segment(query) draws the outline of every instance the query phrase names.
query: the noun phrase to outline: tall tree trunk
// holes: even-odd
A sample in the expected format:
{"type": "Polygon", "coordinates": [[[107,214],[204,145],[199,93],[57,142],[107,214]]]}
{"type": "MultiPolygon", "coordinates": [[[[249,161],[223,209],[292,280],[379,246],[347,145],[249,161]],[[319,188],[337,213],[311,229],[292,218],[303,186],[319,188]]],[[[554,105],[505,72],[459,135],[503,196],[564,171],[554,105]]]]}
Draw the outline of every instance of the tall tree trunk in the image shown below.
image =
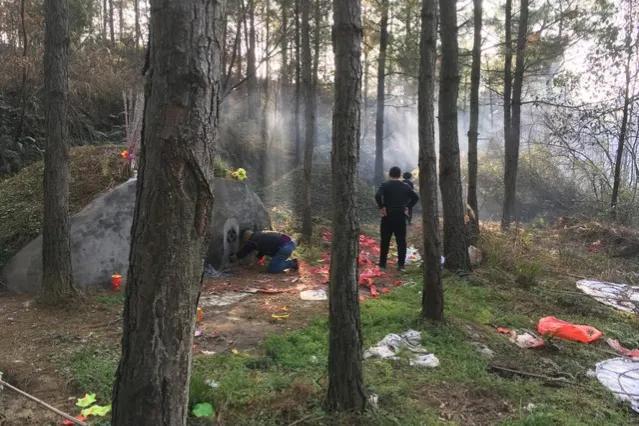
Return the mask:
{"type": "Polygon", "coordinates": [[[249,50],[247,54],[247,75],[248,107],[248,119],[255,119],[257,116],[257,112],[259,109],[259,95],[257,91],[256,49],[255,15],[255,0],[248,0],[249,8],[249,30],[248,34],[249,40],[249,50]]]}
{"type": "Polygon", "coordinates": [[[301,135],[300,111],[302,94],[301,81],[301,63],[300,28],[300,2],[303,0],[295,0],[295,66],[295,94],[294,117],[295,158],[295,164],[297,167],[301,165],[303,160],[302,150],[303,146],[301,135]]]}
{"type": "Polygon", "coordinates": [[[141,36],[140,17],[140,9],[139,4],[140,0],[134,0],[134,4],[135,24],[135,47],[138,48],[140,47],[141,36]]]}
{"type": "Polygon", "coordinates": [[[102,36],[104,41],[108,40],[107,39],[108,19],[109,13],[107,0],[102,0],[102,36]]]}
{"type": "Polygon", "coordinates": [[[288,16],[289,0],[280,0],[281,10],[281,49],[281,57],[280,78],[282,87],[286,95],[290,81],[289,70],[289,59],[288,30],[289,32],[288,23],[288,16]]]}
{"type": "Polygon", "coordinates": [[[266,187],[269,180],[270,151],[269,117],[270,99],[270,67],[269,50],[270,28],[270,0],[265,0],[264,4],[265,8],[265,28],[264,51],[266,54],[265,62],[266,70],[266,77],[263,83],[264,100],[261,123],[261,136],[264,153],[262,159],[262,181],[263,187],[266,187]]]}
{"type": "Polygon", "coordinates": [[[119,22],[119,38],[121,42],[123,41],[124,37],[124,0],[119,0],[118,4],[119,22]]]}
{"type": "Polygon", "coordinates": [[[16,128],[15,139],[18,143],[23,134],[25,115],[26,117],[27,93],[27,80],[28,72],[27,57],[29,41],[26,29],[25,16],[25,0],[20,0],[20,31],[22,42],[22,58],[23,62],[21,68],[22,74],[20,90],[20,116],[16,128]]]}
{"type": "Polygon", "coordinates": [[[115,45],[115,39],[114,18],[114,0],[108,0],[109,4],[109,25],[110,39],[111,45],[115,45]]]}
{"type": "Polygon", "coordinates": [[[518,169],[518,163],[520,142],[521,120],[521,102],[524,73],[524,65],[527,36],[528,12],[528,0],[521,0],[520,9],[519,27],[518,32],[515,70],[514,74],[512,98],[512,111],[511,128],[506,142],[505,151],[504,180],[504,199],[502,223],[502,228],[507,229],[514,218],[516,219],[515,209],[516,203],[516,184],[518,169]]]}
{"type": "MultiPolygon", "coordinates": [[[[505,158],[509,149],[510,134],[512,130],[512,115],[511,111],[512,91],[512,0],[506,0],[505,9],[505,44],[504,81],[503,106],[504,120],[503,118],[504,130],[504,136],[505,158]]],[[[502,228],[507,228],[510,223],[504,223],[503,218],[507,216],[504,210],[502,213],[502,228]]],[[[506,178],[504,177],[504,195],[506,192],[506,178]]],[[[506,173],[506,166],[504,169],[504,176],[506,173]]],[[[506,201],[504,197],[504,206],[506,201]]]]}
{"type": "Polygon", "coordinates": [[[471,78],[470,97],[470,119],[468,135],[468,185],[467,202],[474,214],[472,227],[473,227],[470,237],[472,241],[477,239],[479,232],[479,218],[477,194],[478,154],[478,134],[479,100],[480,70],[481,56],[482,3],[482,0],[474,0],[473,21],[474,19],[474,36],[472,52],[471,78]]]}
{"type": "Polygon", "coordinates": [[[457,105],[459,81],[456,1],[444,0],[439,0],[440,12],[440,28],[442,52],[439,97],[439,141],[440,155],[439,162],[440,168],[439,173],[442,198],[444,229],[444,254],[446,258],[446,268],[455,271],[460,270],[465,271],[470,269],[465,232],[464,217],[464,209],[460,165],[460,156],[457,125],[457,105]]]}
{"type": "Polygon", "coordinates": [[[69,58],[69,13],[67,0],[45,0],[45,41],[44,64],[44,92],[45,122],[47,139],[44,160],[44,205],[42,252],[43,268],[41,300],[46,303],[56,304],[63,302],[76,294],[72,279],[72,269],[70,243],[69,196],[69,156],[67,122],[68,74],[69,58]]]}
{"type": "Polygon", "coordinates": [[[195,316],[203,266],[204,243],[213,204],[213,172],[214,146],[218,115],[221,32],[220,23],[225,1],[207,2],[196,0],[151,0],[149,67],[146,80],[146,99],[140,169],[132,233],[132,241],[123,318],[122,355],[116,376],[113,395],[112,425],[185,425],[188,413],[188,395],[195,316]]]}
{"type": "Polygon", "coordinates": [[[418,98],[419,120],[419,177],[422,212],[424,255],[423,272],[422,317],[442,321],[444,312],[444,300],[440,269],[440,263],[441,253],[438,220],[438,194],[437,161],[435,142],[435,114],[434,109],[435,87],[435,67],[437,55],[436,49],[437,23],[437,5],[436,0],[422,0],[421,18],[422,24],[420,43],[420,64],[418,98]]]}
{"type": "Polygon", "coordinates": [[[313,153],[315,142],[315,106],[313,87],[312,62],[310,40],[310,16],[311,0],[306,0],[302,1],[301,16],[302,79],[304,106],[304,124],[305,128],[303,174],[304,176],[302,202],[302,234],[303,238],[306,242],[310,242],[312,234],[312,207],[311,202],[312,168],[313,153]]]}
{"type": "Polygon", "coordinates": [[[377,89],[376,135],[375,136],[376,143],[375,156],[374,178],[377,185],[384,180],[384,120],[385,98],[385,83],[386,55],[388,40],[388,24],[389,0],[382,0],[381,4],[382,10],[382,14],[380,26],[380,42],[378,62],[377,89]]]}
{"type": "Polygon", "coordinates": [[[363,65],[363,88],[362,92],[363,104],[363,110],[361,114],[361,135],[362,142],[366,140],[368,133],[368,125],[367,121],[368,115],[368,98],[369,88],[368,84],[369,74],[368,49],[364,48],[363,56],[364,60],[363,65]]]}
{"type": "Polygon", "coordinates": [[[361,49],[362,33],[360,0],[333,0],[335,70],[335,102],[333,114],[332,157],[333,242],[331,248],[331,263],[329,293],[329,358],[328,363],[329,381],[327,399],[327,409],[334,411],[364,411],[367,399],[363,383],[362,360],[362,343],[358,291],[358,271],[357,260],[359,249],[359,223],[356,200],[357,165],[359,156],[359,132],[361,85],[361,49]]]}
{"type": "Polygon", "coordinates": [[[611,215],[612,219],[617,219],[617,208],[619,191],[621,184],[621,178],[622,164],[625,142],[626,144],[628,123],[630,114],[629,109],[631,101],[630,98],[630,85],[632,81],[631,67],[630,69],[632,54],[632,32],[635,27],[633,24],[632,14],[628,13],[626,28],[625,49],[627,55],[626,62],[624,66],[625,79],[624,96],[624,101],[621,126],[618,140],[614,171],[614,177],[611,198],[611,215]]]}

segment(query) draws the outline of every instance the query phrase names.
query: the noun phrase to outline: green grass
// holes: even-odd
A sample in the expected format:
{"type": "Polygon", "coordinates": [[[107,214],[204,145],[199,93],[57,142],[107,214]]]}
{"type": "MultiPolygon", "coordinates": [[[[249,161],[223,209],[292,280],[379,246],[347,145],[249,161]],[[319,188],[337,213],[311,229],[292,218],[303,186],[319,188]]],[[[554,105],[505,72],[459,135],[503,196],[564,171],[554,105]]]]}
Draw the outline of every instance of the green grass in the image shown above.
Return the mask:
{"type": "MultiPolygon", "coordinates": [[[[603,342],[586,345],[563,341],[551,341],[547,349],[522,350],[494,331],[495,326],[534,329],[539,318],[550,315],[578,323],[590,324],[629,345],[639,345],[637,317],[619,313],[575,291],[573,279],[557,270],[564,264],[588,264],[594,276],[608,273],[611,261],[576,250],[553,254],[538,234],[525,234],[514,243],[510,235],[487,234],[482,247],[487,254],[485,264],[466,280],[447,273],[445,281],[446,320],[439,325],[420,321],[421,286],[419,272],[414,270],[405,276],[408,284],[378,299],[370,299],[360,305],[364,348],[371,346],[387,334],[412,328],[421,331],[423,344],[440,358],[441,366],[433,369],[411,368],[406,360],[394,361],[370,359],[363,362],[367,390],[379,396],[379,407],[360,415],[329,415],[321,409],[327,386],[327,318],[318,318],[302,329],[268,337],[261,346],[247,353],[227,353],[195,358],[191,384],[191,405],[200,402],[211,402],[226,424],[259,425],[287,424],[304,418],[308,424],[414,425],[449,424],[558,425],[636,424],[638,418],[587,373],[598,361],[612,357],[603,342]],[[571,383],[558,386],[536,378],[498,375],[490,369],[491,364],[551,377],[566,377],[571,383]],[[494,359],[488,359],[477,351],[473,343],[482,343],[495,351],[494,359]],[[522,274],[531,285],[521,285],[522,274]],[[217,387],[210,387],[211,380],[217,383],[217,387]]],[[[110,390],[115,364],[114,354],[98,349],[82,349],[71,361],[71,375],[83,390],[105,393],[110,390]]],[[[103,296],[102,303],[116,303],[113,296],[103,296]]]]}

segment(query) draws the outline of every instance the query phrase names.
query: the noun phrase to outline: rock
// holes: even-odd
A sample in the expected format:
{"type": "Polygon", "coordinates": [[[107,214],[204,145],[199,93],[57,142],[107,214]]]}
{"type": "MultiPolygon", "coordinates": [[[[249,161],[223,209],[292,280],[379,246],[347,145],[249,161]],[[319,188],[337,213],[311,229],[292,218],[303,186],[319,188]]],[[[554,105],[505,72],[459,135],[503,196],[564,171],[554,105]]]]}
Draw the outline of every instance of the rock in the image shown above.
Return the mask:
{"type": "MultiPolygon", "coordinates": [[[[113,273],[120,273],[124,276],[128,270],[130,235],[136,192],[136,180],[132,179],[99,196],[71,219],[71,247],[73,274],[75,283],[79,288],[107,287],[113,273]]],[[[270,218],[259,197],[243,183],[224,179],[215,179],[215,201],[207,240],[208,248],[206,261],[218,269],[224,268],[228,262],[228,256],[236,251],[239,244],[240,234],[244,229],[270,229],[270,218]]],[[[41,285],[42,266],[41,247],[43,238],[39,236],[21,250],[7,263],[1,275],[10,290],[22,293],[36,293],[41,285]]]]}

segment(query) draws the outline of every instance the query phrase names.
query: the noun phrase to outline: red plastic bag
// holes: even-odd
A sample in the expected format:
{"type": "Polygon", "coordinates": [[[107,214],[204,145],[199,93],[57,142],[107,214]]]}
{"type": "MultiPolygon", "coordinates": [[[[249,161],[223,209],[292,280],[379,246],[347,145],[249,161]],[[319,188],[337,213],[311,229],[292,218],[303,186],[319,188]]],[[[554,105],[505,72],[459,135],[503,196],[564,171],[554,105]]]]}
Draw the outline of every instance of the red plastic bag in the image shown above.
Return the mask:
{"type": "Polygon", "coordinates": [[[582,343],[590,343],[597,340],[603,336],[603,333],[594,327],[586,325],[577,325],[558,319],[554,315],[540,319],[537,328],[539,333],[545,336],[551,336],[582,343]]]}

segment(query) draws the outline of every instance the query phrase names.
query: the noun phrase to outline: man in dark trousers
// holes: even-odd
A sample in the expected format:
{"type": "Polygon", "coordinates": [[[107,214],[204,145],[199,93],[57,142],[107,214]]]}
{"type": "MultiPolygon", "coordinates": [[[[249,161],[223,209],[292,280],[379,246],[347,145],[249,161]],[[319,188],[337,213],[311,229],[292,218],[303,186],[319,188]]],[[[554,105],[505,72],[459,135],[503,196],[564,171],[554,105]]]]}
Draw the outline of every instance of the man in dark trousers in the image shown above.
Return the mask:
{"type": "Polygon", "coordinates": [[[236,255],[240,260],[256,250],[258,259],[262,259],[265,255],[271,257],[267,270],[270,273],[277,273],[282,272],[287,269],[298,270],[298,263],[297,259],[288,259],[297,246],[290,237],[284,234],[272,231],[262,231],[254,233],[248,230],[243,233],[243,238],[244,244],[236,255]]]}
{"type": "Polygon", "coordinates": [[[397,265],[399,270],[404,270],[407,246],[406,241],[407,211],[413,207],[419,199],[418,195],[407,185],[401,179],[402,175],[399,167],[392,167],[389,172],[390,179],[380,185],[375,197],[381,216],[381,225],[380,229],[381,237],[381,247],[379,265],[380,268],[385,268],[386,266],[391,237],[395,235],[398,251],[398,260],[397,265]]]}

